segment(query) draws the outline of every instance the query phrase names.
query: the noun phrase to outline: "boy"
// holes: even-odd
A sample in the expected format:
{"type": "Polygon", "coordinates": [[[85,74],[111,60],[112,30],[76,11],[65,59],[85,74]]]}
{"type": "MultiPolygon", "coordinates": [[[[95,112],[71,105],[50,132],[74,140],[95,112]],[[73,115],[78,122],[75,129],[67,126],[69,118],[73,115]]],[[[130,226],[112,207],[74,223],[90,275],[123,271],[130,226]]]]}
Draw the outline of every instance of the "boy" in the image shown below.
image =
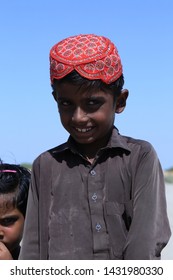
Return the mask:
{"type": "Polygon", "coordinates": [[[28,193],[29,186],[30,180],[30,171],[23,167],[19,165],[3,163],[1,161],[0,168],[0,260],[8,260],[17,259],[20,251],[20,242],[22,238],[24,222],[26,210],[28,193]]]}
{"type": "Polygon", "coordinates": [[[74,36],[63,40],[54,46],[50,52],[50,75],[54,98],[57,103],[62,125],[69,132],[70,136],[67,142],[42,154],[34,161],[32,173],[32,182],[29,197],[26,225],[20,259],[155,259],[159,259],[161,251],[169,240],[170,232],[166,209],[164,179],[158,158],[151,144],[141,140],[136,140],[129,137],[121,136],[114,126],[115,113],[121,113],[125,108],[129,90],[123,89],[124,82],[121,61],[116,48],[110,40],[102,36],[89,34],[74,36]]]}

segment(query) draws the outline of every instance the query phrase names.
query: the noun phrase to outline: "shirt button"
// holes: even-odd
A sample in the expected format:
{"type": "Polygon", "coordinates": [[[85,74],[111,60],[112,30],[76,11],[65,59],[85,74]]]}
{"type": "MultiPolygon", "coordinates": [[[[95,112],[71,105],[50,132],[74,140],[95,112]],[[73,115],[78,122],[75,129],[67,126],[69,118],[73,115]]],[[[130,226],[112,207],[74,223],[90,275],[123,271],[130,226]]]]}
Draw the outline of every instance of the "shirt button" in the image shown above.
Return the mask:
{"type": "Polygon", "coordinates": [[[97,199],[97,196],[95,192],[92,197],[92,198],[94,201],[95,203],[97,199]]]}
{"type": "Polygon", "coordinates": [[[97,175],[95,174],[97,173],[93,170],[91,170],[90,174],[93,176],[97,175]]]}
{"type": "Polygon", "coordinates": [[[98,233],[101,229],[101,226],[98,222],[95,227],[95,228],[97,231],[98,233]]]}

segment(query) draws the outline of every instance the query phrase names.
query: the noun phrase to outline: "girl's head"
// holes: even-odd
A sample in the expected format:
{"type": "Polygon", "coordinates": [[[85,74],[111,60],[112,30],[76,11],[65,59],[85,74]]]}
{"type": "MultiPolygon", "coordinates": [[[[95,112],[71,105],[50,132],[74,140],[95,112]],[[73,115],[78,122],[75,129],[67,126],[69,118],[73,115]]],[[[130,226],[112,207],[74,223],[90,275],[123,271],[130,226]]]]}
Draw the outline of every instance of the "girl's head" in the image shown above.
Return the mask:
{"type": "Polygon", "coordinates": [[[28,192],[30,180],[30,171],[24,167],[18,165],[2,163],[1,161],[0,168],[0,241],[4,243],[8,249],[12,252],[19,244],[21,240],[23,231],[24,221],[26,211],[28,192]]]}
{"type": "Polygon", "coordinates": [[[17,208],[23,215],[25,217],[27,201],[29,185],[30,181],[31,174],[29,170],[26,168],[19,165],[3,163],[3,165],[1,162],[0,167],[0,196],[2,195],[9,198],[8,204],[7,205],[10,203],[13,208],[17,208]]]}

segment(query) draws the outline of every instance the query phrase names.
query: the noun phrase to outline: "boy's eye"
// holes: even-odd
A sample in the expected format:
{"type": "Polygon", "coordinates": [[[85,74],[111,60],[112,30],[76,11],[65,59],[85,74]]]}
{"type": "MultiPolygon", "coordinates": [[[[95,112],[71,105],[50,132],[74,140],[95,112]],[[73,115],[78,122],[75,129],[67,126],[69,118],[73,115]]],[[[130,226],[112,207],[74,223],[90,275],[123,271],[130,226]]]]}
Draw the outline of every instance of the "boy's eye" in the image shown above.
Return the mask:
{"type": "Polygon", "coordinates": [[[91,99],[87,101],[87,106],[88,106],[94,109],[95,108],[99,108],[102,104],[102,102],[100,100],[96,99],[91,99]]]}
{"type": "Polygon", "coordinates": [[[58,102],[58,105],[61,106],[65,107],[70,106],[71,103],[70,102],[65,100],[62,100],[58,102]]]}
{"type": "Polygon", "coordinates": [[[5,227],[7,227],[13,225],[18,219],[18,217],[9,217],[1,219],[0,220],[0,224],[5,227]]]}
{"type": "Polygon", "coordinates": [[[69,106],[70,104],[70,102],[66,101],[62,102],[61,101],[61,105],[65,106],[69,106]]]}
{"type": "Polygon", "coordinates": [[[101,105],[100,101],[96,100],[90,100],[89,103],[89,105],[101,105]]]}
{"type": "Polygon", "coordinates": [[[99,103],[94,100],[89,100],[88,103],[88,105],[95,105],[99,103]]]}

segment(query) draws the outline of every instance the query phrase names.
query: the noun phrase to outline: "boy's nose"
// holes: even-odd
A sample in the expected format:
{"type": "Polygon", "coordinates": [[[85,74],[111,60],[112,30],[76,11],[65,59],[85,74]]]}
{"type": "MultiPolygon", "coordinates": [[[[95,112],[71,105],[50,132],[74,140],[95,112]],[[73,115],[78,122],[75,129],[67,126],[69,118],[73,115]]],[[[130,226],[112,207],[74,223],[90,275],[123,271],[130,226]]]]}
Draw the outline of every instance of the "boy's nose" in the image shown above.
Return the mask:
{"type": "Polygon", "coordinates": [[[73,121],[77,123],[78,122],[86,122],[88,119],[87,113],[81,108],[79,107],[77,107],[74,112],[72,118],[73,121]]]}

